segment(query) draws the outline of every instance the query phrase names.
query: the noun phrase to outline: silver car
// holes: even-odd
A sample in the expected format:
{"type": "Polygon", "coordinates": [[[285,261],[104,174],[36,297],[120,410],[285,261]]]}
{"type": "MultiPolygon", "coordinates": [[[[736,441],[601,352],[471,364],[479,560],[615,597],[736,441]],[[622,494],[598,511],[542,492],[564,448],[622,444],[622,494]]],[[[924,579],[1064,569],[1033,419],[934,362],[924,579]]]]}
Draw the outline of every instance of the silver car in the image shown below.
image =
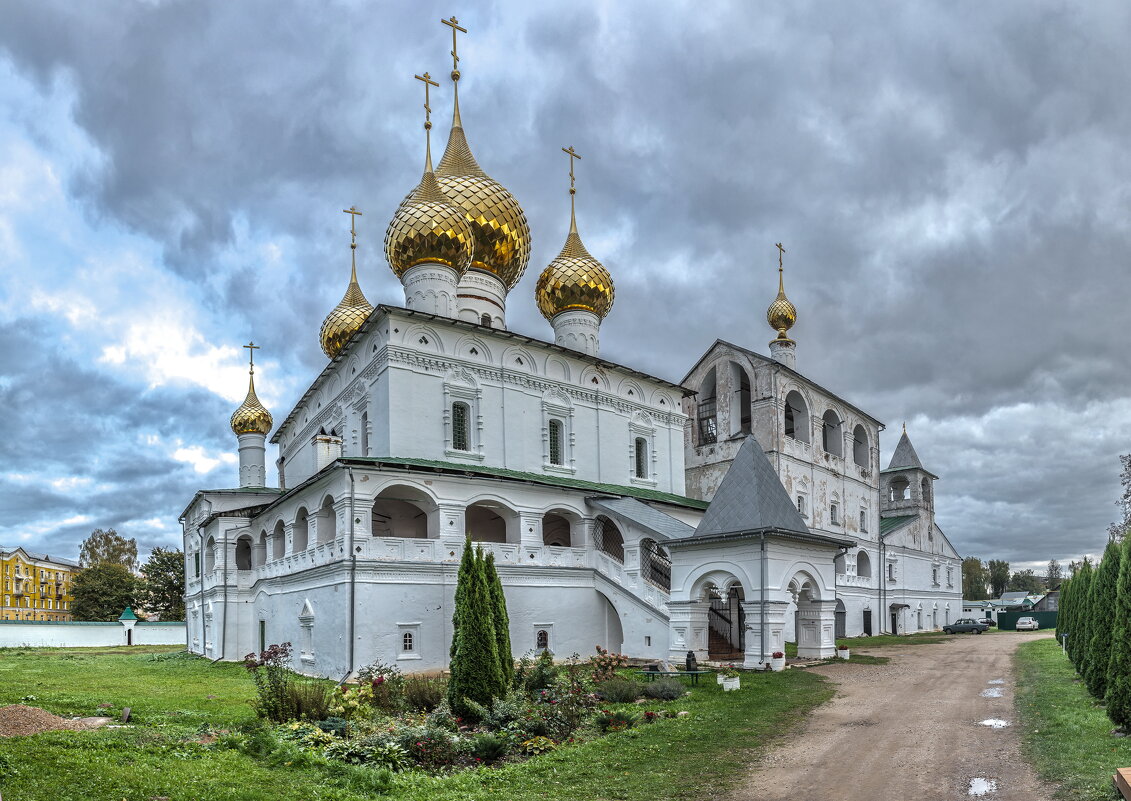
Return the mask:
{"type": "Polygon", "coordinates": [[[1030,630],[1034,631],[1040,628],[1038,621],[1033,617],[1026,616],[1018,618],[1015,627],[1017,631],[1026,630],[1030,630]]]}

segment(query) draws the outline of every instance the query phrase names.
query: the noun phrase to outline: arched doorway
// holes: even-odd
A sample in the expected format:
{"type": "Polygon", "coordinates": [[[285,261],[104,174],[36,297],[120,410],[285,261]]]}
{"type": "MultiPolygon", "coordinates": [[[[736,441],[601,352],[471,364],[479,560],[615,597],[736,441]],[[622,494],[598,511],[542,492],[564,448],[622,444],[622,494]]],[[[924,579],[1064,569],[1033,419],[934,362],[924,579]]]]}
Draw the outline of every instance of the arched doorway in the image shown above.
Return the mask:
{"type": "Polygon", "coordinates": [[[252,557],[253,547],[250,535],[242,535],[236,540],[235,554],[236,570],[250,570],[252,567],[252,557]]]}
{"type": "Polygon", "coordinates": [[[542,521],[542,528],[543,544],[552,547],[569,547],[571,543],[571,525],[569,520],[560,513],[550,512],[544,515],[542,521]]]}
{"type": "Polygon", "coordinates": [[[745,614],[742,604],[744,597],[743,588],[738,584],[733,584],[724,590],[712,585],[708,587],[709,608],[708,613],[708,657],[714,661],[743,661],[745,657],[745,614]]]}
{"type": "Polygon", "coordinates": [[[846,637],[846,617],[847,611],[842,599],[837,597],[835,611],[835,632],[834,636],[837,638],[842,638],[846,637]]]}

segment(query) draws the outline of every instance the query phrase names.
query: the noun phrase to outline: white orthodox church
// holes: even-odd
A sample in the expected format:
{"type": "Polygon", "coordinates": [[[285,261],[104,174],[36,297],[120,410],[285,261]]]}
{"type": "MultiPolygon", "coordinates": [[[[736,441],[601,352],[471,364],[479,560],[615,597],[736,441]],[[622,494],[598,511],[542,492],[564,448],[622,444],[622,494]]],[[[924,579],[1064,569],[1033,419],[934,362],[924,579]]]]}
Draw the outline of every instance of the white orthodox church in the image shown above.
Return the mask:
{"type": "Polygon", "coordinates": [[[596,644],[649,660],[727,660],[759,668],[790,639],[801,657],[832,656],[835,637],[937,629],[961,615],[960,558],[934,522],[934,475],[923,467],[904,431],[888,469],[879,466],[881,422],[796,371],[794,342],[786,335],[797,316],[781,285],[767,317],[776,334],[767,356],[718,340],[678,383],[600,358],[599,326],[614,304],[613,278],[582,244],[572,210],[566,244],[537,280],[536,303],[554,330],[551,342],[507,330],[506,305],[530,258],[530,230],[518,201],[479,167],[466,142],[456,92],[450,140],[436,169],[427,153],[423,177],[392,215],[384,243],[389,265],[405,286],[404,306],[368,304],[353,268],[345,295],[321,326],[326,366],[270,437],[277,450],[277,486],[268,486],[266,439],[274,424],[251,385],[231,424],[239,446],[239,488],[198,491],[183,513],[189,650],[233,661],[273,643],[291,642],[298,671],[341,678],[378,659],[410,672],[447,666],[456,575],[466,536],[494,554],[507,599],[514,652],[592,653],[596,644]]]}

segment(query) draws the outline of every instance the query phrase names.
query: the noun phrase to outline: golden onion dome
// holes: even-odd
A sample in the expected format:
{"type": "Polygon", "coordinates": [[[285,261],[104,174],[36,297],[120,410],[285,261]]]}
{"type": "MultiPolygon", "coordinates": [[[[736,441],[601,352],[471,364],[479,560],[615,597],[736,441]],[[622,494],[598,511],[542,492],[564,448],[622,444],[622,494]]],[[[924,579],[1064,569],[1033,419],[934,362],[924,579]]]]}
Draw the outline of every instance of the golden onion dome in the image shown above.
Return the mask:
{"type": "Polygon", "coordinates": [[[784,292],[782,269],[779,263],[779,290],[775,299],[768,308],[766,318],[770,326],[778,332],[777,340],[788,340],[787,331],[796,323],[797,315],[796,307],[789,301],[784,292]]]}
{"type": "Polygon", "coordinates": [[[536,302],[543,316],[550,322],[557,314],[571,310],[583,310],[592,312],[602,319],[609,313],[614,301],[615,291],[611,276],[607,269],[586,250],[577,231],[575,217],[571,212],[571,225],[565,244],[557,257],[553,259],[541,274],[535,288],[536,302]]]}
{"type": "Polygon", "coordinates": [[[510,193],[500,184],[489,177],[478,165],[469,149],[460,118],[457,94],[451,132],[445,152],[436,171],[436,178],[444,195],[464,212],[474,236],[474,251],[471,267],[496,275],[509,290],[516,285],[528,265],[531,251],[530,230],[522,208],[510,193]]]}
{"type": "Polygon", "coordinates": [[[367,320],[374,308],[365,297],[357,281],[356,274],[356,265],[351,270],[351,278],[345,294],[340,302],[325,318],[320,329],[320,343],[323,350],[329,358],[333,359],[367,320]]]}
{"type": "Polygon", "coordinates": [[[461,278],[472,263],[474,243],[472,228],[461,209],[449,200],[442,191],[433,170],[429,151],[426,162],[426,168],[420,184],[402,201],[387,229],[385,239],[385,252],[391,268],[399,278],[411,268],[422,263],[438,263],[451,267],[461,278]]]}
{"type": "Polygon", "coordinates": [[[241,405],[232,415],[230,419],[230,425],[235,435],[252,434],[266,435],[271,429],[273,425],[272,416],[259,400],[255,394],[253,373],[249,378],[249,387],[247,395],[241,405]]]}

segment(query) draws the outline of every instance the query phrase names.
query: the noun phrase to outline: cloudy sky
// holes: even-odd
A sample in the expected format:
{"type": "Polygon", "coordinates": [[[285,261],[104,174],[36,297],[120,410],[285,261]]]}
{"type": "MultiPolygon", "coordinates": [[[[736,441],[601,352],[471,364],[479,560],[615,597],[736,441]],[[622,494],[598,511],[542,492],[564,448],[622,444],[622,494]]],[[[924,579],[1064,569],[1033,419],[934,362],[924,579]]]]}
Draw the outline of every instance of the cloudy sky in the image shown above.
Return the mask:
{"type": "Polygon", "coordinates": [[[509,328],[538,338],[552,337],[531,298],[538,273],[562,246],[568,221],[566,144],[578,150],[579,224],[587,246],[614,274],[618,300],[601,333],[604,356],[677,381],[716,337],[766,352],[765,309],[776,291],[776,241],[787,247],[787,291],[798,308],[798,369],[888,423],[882,444],[885,465],[904,420],[925,466],[939,474],[937,519],[961,553],[1036,565],[1101,550],[1119,492],[1119,454],[1131,451],[1131,291],[1130,6],[1123,2],[786,3],[495,2],[469,8],[429,2],[58,2],[7,0],[0,44],[0,543],[73,557],[91,528],[113,526],[142,545],[180,545],[177,517],[196,489],[236,484],[236,443],[226,421],[246,390],[245,341],[259,342],[258,394],[280,420],[325,363],[316,334],[348,278],[348,205],[360,208],[360,281],[371,302],[404,303],[380,249],[384,230],[401,197],[419,180],[423,147],[419,72],[441,77],[432,101],[441,148],[450,118],[450,31],[439,18],[461,18],[462,117],[476,158],[523,204],[533,232],[533,259],[507,306],[509,328]]]}

